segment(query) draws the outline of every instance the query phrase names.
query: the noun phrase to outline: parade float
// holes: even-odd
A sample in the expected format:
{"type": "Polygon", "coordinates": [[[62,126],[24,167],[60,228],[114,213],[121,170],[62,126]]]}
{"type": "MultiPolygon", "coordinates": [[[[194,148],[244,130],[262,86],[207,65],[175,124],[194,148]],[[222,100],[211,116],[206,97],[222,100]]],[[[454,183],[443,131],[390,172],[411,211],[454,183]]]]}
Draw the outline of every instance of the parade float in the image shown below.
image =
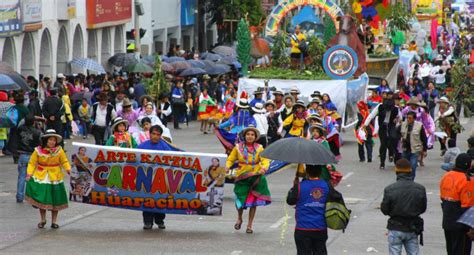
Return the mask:
{"type": "MultiPolygon", "coordinates": [[[[238,43],[237,50],[240,60],[245,60],[248,53],[254,60],[255,64],[249,73],[243,71],[244,77],[239,80],[239,96],[243,90],[250,96],[259,88],[264,88],[269,98],[273,90],[280,89],[287,93],[292,89],[296,88],[301,92],[299,98],[308,104],[311,99],[311,95],[314,91],[318,91],[322,94],[327,93],[337,107],[339,115],[342,116],[342,128],[347,128],[353,125],[357,121],[356,102],[365,99],[366,92],[369,79],[366,73],[366,56],[364,47],[356,32],[357,28],[356,21],[350,16],[346,16],[341,8],[335,2],[318,0],[289,0],[278,3],[267,18],[265,28],[250,27],[252,46],[250,52],[246,52],[241,46],[249,45],[246,38],[238,37],[238,43]],[[304,35],[307,48],[306,56],[294,67],[288,51],[296,25],[300,27],[304,35]],[[267,48],[271,49],[271,58],[265,57],[267,48]],[[258,31],[264,31],[263,35],[258,34],[258,31]],[[264,42],[263,37],[268,39],[264,42]]],[[[239,27],[244,26],[246,22],[242,21],[239,27]]]]}

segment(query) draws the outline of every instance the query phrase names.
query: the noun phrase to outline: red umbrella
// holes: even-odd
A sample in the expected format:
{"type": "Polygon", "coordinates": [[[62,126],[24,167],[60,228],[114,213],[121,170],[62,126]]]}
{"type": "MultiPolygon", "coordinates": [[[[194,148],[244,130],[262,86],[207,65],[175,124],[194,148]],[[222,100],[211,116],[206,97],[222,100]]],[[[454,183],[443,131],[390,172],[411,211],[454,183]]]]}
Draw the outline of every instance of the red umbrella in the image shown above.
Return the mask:
{"type": "Polygon", "coordinates": [[[161,70],[168,73],[172,73],[176,72],[176,70],[170,63],[162,62],[161,65],[161,70]]]}

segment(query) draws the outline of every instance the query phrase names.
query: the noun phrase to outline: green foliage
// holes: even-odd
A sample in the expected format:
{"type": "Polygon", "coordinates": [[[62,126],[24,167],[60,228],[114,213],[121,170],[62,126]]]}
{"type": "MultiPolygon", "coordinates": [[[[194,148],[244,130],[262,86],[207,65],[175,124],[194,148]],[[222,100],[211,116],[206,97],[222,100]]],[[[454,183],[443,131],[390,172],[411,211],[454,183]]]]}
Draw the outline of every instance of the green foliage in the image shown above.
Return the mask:
{"type": "Polygon", "coordinates": [[[455,104],[461,99],[463,104],[464,104],[465,116],[470,117],[472,114],[471,109],[474,109],[474,89],[472,85],[471,79],[471,75],[472,69],[469,65],[467,59],[459,58],[451,68],[451,82],[450,86],[452,89],[447,94],[448,98],[455,104]]]}
{"type": "Polygon", "coordinates": [[[323,56],[326,50],[326,46],[321,41],[318,37],[314,36],[308,38],[309,45],[308,49],[308,53],[311,57],[313,61],[312,62],[308,67],[307,65],[307,69],[311,71],[322,72],[323,68],[322,64],[323,56]]]}
{"type": "Polygon", "coordinates": [[[281,33],[274,37],[274,42],[271,50],[272,54],[272,65],[276,67],[285,68],[289,67],[290,63],[290,61],[289,57],[286,53],[286,49],[287,49],[289,45],[288,43],[287,36],[281,33]]]}
{"type": "Polygon", "coordinates": [[[211,17],[211,24],[216,23],[221,24],[223,21],[223,19],[239,19],[245,17],[246,13],[248,16],[250,25],[259,25],[260,22],[265,19],[265,15],[262,8],[260,0],[205,0],[203,4],[204,4],[206,10],[210,13],[211,17]]]}
{"type": "Polygon", "coordinates": [[[388,19],[387,34],[392,34],[396,31],[406,31],[410,30],[410,21],[415,18],[414,14],[410,11],[407,5],[399,3],[396,4],[391,7],[391,12],[389,15],[388,19]]]}
{"type": "Polygon", "coordinates": [[[269,79],[278,79],[301,80],[329,80],[330,78],[322,71],[312,71],[308,70],[303,72],[302,73],[289,68],[281,68],[273,66],[270,68],[257,68],[253,70],[250,74],[250,78],[269,79]]]}
{"type": "Polygon", "coordinates": [[[327,45],[332,38],[336,35],[336,28],[334,22],[330,16],[326,14],[323,19],[324,30],[323,39],[324,44],[327,45]]]}
{"type": "Polygon", "coordinates": [[[237,57],[239,61],[242,65],[242,72],[244,76],[246,76],[248,71],[248,66],[251,62],[250,49],[251,51],[251,41],[249,29],[247,24],[244,19],[241,19],[238,26],[237,33],[237,57]]]}
{"type": "Polygon", "coordinates": [[[145,78],[144,77],[143,82],[145,86],[147,94],[149,95],[157,101],[160,94],[163,93],[167,93],[170,91],[170,87],[168,83],[166,82],[164,73],[161,69],[161,59],[159,55],[155,55],[155,61],[154,68],[155,72],[151,78],[145,78]]]}

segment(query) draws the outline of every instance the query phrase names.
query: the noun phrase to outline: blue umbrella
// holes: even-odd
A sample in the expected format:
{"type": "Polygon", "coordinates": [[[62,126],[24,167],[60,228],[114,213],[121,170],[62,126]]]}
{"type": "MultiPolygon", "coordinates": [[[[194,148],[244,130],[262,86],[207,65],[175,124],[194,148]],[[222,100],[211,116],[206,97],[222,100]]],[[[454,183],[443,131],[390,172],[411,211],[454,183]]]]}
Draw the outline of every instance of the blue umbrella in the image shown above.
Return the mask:
{"type": "Polygon", "coordinates": [[[155,56],[149,55],[144,57],[140,60],[144,63],[150,65],[154,65],[155,61],[155,56]]]}
{"type": "Polygon", "coordinates": [[[474,207],[470,207],[457,221],[458,222],[466,225],[471,227],[472,229],[474,226],[474,207]]]}
{"type": "Polygon", "coordinates": [[[0,74],[0,90],[8,91],[13,90],[19,90],[22,88],[17,84],[15,83],[10,77],[5,74],[0,74]]]}
{"type": "Polygon", "coordinates": [[[97,62],[94,60],[86,58],[75,58],[69,63],[72,65],[74,65],[80,68],[87,69],[85,70],[93,71],[99,73],[106,73],[106,72],[102,65],[97,62]]]}
{"type": "Polygon", "coordinates": [[[206,71],[204,69],[198,68],[189,68],[182,71],[179,76],[194,76],[206,74],[206,71]]]}
{"type": "Polygon", "coordinates": [[[177,62],[180,61],[185,61],[185,58],[181,57],[180,57],[172,56],[174,57],[169,57],[166,59],[164,59],[164,62],[171,63],[177,62]]]}
{"type": "Polygon", "coordinates": [[[206,68],[206,63],[202,62],[204,61],[198,60],[187,60],[187,62],[191,64],[192,67],[197,68],[202,68],[202,69],[206,68]]]}
{"type": "Polygon", "coordinates": [[[232,65],[237,69],[241,69],[242,67],[241,63],[239,61],[236,61],[232,62],[232,65]]]}
{"type": "Polygon", "coordinates": [[[221,56],[217,54],[211,53],[208,53],[204,54],[202,58],[206,60],[215,61],[213,62],[218,61],[223,58],[221,57],[223,56],[221,56]]]}
{"type": "Polygon", "coordinates": [[[209,75],[219,75],[223,74],[228,73],[232,70],[231,69],[228,65],[216,64],[217,65],[207,68],[206,70],[209,75]]]}

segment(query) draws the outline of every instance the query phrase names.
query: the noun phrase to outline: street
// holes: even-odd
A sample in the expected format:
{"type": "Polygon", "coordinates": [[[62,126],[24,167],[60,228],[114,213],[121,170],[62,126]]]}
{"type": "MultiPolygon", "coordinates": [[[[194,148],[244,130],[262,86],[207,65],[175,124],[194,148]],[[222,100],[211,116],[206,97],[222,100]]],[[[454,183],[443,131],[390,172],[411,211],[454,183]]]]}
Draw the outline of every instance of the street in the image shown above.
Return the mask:
{"type": "MultiPolygon", "coordinates": [[[[237,231],[233,229],[237,214],[233,202],[233,185],[226,185],[223,217],[166,215],[166,230],[159,230],[155,225],[152,231],[144,231],[141,212],[73,203],[69,203],[69,208],[59,213],[59,230],[50,229],[50,212],[48,215],[46,228],[41,230],[36,227],[39,220],[39,212],[26,202],[19,204],[15,202],[17,170],[11,158],[1,158],[0,183],[0,254],[233,254],[297,254],[293,238],[294,220],[294,209],[285,203],[286,192],[290,189],[294,175],[294,168],[284,169],[267,177],[273,203],[265,207],[258,207],[254,224],[254,235],[245,233],[248,212],[244,212],[244,222],[241,230],[237,231]]],[[[376,141],[372,163],[360,163],[357,154],[357,146],[352,129],[343,134],[345,143],[342,149],[343,160],[336,167],[344,174],[344,178],[337,188],[344,196],[347,204],[352,211],[352,218],[345,233],[330,230],[327,244],[329,254],[365,254],[370,253],[387,254],[386,223],[388,218],[381,213],[379,207],[383,194],[384,187],[396,180],[391,162],[384,170],[379,170],[378,150],[380,141],[376,141]]],[[[425,222],[424,245],[421,249],[421,254],[445,254],[445,245],[443,231],[441,227],[442,216],[439,195],[439,181],[444,171],[440,169],[441,160],[438,142],[434,149],[430,151],[423,167],[418,168],[416,181],[426,187],[428,199],[428,210],[422,216],[425,222]]],[[[182,130],[171,129],[176,146],[188,151],[222,153],[223,149],[214,134],[204,135],[199,133],[199,123],[193,121],[188,128],[184,124],[182,130]]],[[[463,152],[467,150],[467,139],[473,128],[472,120],[463,119],[464,132],[458,136],[458,146],[463,152]]],[[[80,136],[67,141],[66,149],[71,151],[72,141],[84,142],[80,136]]],[[[92,144],[92,137],[86,141],[92,144]]]]}

